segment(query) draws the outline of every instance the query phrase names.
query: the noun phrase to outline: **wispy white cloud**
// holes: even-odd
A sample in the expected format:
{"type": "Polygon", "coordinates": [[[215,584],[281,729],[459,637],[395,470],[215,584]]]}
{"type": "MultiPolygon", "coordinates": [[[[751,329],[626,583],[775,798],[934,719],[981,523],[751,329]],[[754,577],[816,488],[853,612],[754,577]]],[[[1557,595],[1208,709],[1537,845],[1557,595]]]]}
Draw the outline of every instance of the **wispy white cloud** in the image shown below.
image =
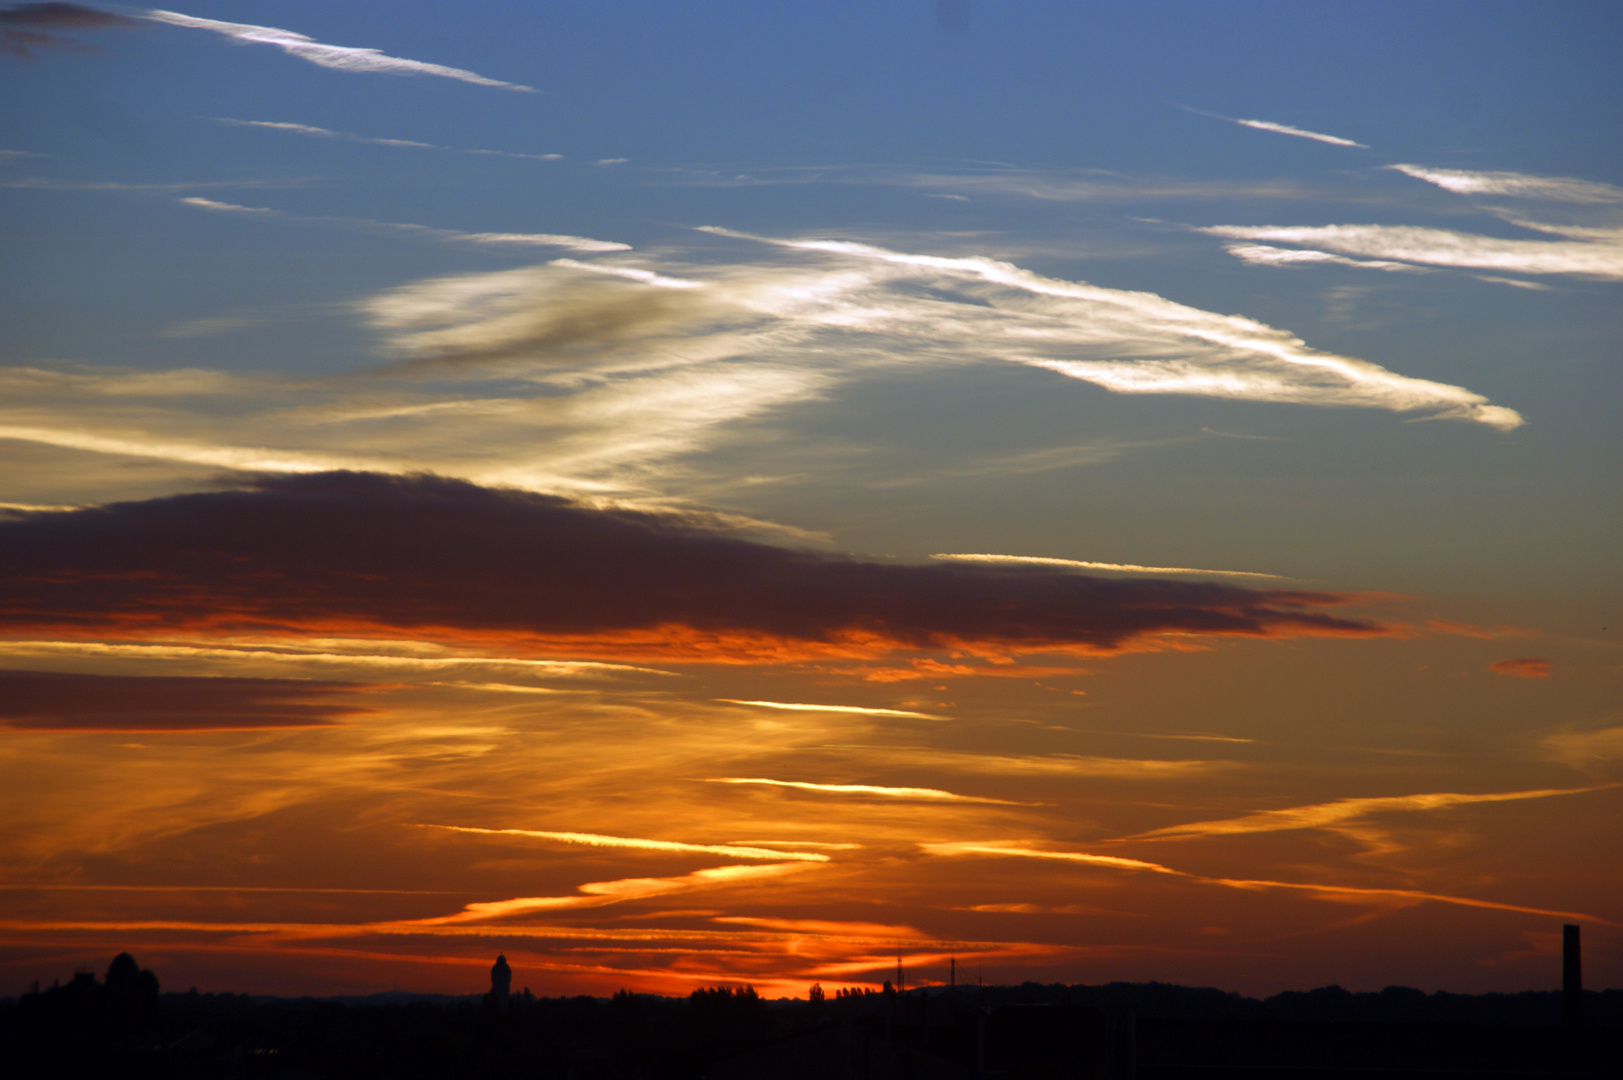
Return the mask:
{"type": "Polygon", "coordinates": [[[1505,285],[1531,291],[1550,291],[1550,286],[1536,282],[1493,275],[1475,275],[1478,280],[1488,283],[1505,285]]]}
{"type": "MultiPolygon", "coordinates": [[[[949,312],[924,309],[886,320],[870,305],[851,313],[854,325],[886,323],[918,345],[932,322],[967,346],[971,333],[980,353],[1051,370],[1122,393],[1169,393],[1306,404],[1377,407],[1400,411],[1426,411],[1440,418],[1468,419],[1506,430],[1521,425],[1521,416],[1463,388],[1398,375],[1370,362],[1313,350],[1295,336],[1243,316],[1226,316],[1183,305],[1151,293],[1118,290],[1045,277],[995,259],[912,255],[861,243],[827,240],[779,240],[745,237],[794,249],[824,252],[860,262],[888,264],[919,278],[962,282],[983,305],[975,312],[960,304],[949,312]],[[1074,355],[1098,351],[1118,358],[1094,360],[1061,359],[1053,353],[1074,355]]],[[[709,228],[718,235],[745,236],[728,230],[709,228]]]]}
{"type": "Polygon", "coordinates": [[[277,28],[207,19],[154,8],[141,17],[155,22],[218,33],[240,43],[272,45],[291,55],[323,67],[350,72],[437,76],[479,85],[533,93],[531,87],[486,77],[470,71],[442,65],[389,56],[374,48],[349,47],[326,44],[299,33],[277,28]]]}
{"type": "Polygon", "coordinates": [[[876,707],[846,706],[730,699],[717,699],[727,703],[761,708],[802,712],[844,713],[865,715],[888,716],[937,720],[947,720],[947,717],[919,712],[876,707]]]}
{"type": "Polygon", "coordinates": [[[215,117],[216,122],[232,126],[260,128],[287,132],[327,139],[401,147],[441,149],[434,144],[411,140],[363,136],[299,123],[245,120],[223,117],[215,117]]]}
{"type": "MultiPolygon", "coordinates": [[[[1611,230],[1594,230],[1592,239],[1556,241],[1502,238],[1419,226],[1374,225],[1280,226],[1224,226],[1202,227],[1201,232],[1230,239],[1282,242],[1316,250],[1431,266],[1623,280],[1623,241],[1613,236],[1611,230]]],[[[1556,231],[1556,227],[1544,227],[1544,231],[1556,231]]]]}
{"type": "Polygon", "coordinates": [[[1255,129],[1298,137],[1332,145],[1363,149],[1369,149],[1367,145],[1355,141],[1274,122],[1252,119],[1233,119],[1233,123],[1255,129]]]}
{"type": "Polygon", "coordinates": [[[1410,164],[1394,164],[1388,168],[1457,194],[1501,196],[1579,204],[1623,204],[1623,188],[1606,183],[1565,177],[1548,177],[1505,171],[1477,171],[1428,167],[1410,164]]]}
{"type": "Polygon", "coordinates": [[[406,148],[430,149],[454,153],[503,157],[516,159],[553,161],[562,159],[562,154],[536,154],[486,149],[465,149],[412,140],[367,136],[298,123],[246,120],[216,116],[215,121],[226,125],[274,130],[325,139],[406,148]]]}
{"type": "Polygon", "coordinates": [[[939,789],[855,784],[834,784],[754,778],[729,777],[712,779],[707,782],[730,784],[775,786],[822,793],[860,795],[904,799],[931,800],[1016,805],[1005,800],[963,795],[939,789]]]}
{"type": "MultiPolygon", "coordinates": [[[[813,413],[836,388],[880,374],[1010,363],[1040,368],[1119,393],[1165,393],[1322,406],[1357,406],[1511,428],[1521,417],[1465,388],[1403,376],[1369,361],[1315,350],[1291,333],[1248,318],[1203,310],[1156,295],[1046,277],[991,258],[915,255],[865,244],[820,239],[767,241],[759,248],[708,247],[690,262],[669,249],[634,257],[570,258],[509,270],[428,278],[368,296],[350,308],[371,327],[391,365],[343,379],[186,374],[195,391],[140,384],[135,372],[0,373],[0,435],[65,449],[170,463],[177,476],[203,469],[433,471],[476,481],[596,499],[670,500],[714,486],[694,462],[732,437],[735,425],[785,410],[813,413]]],[[[317,224],[382,230],[483,245],[558,243],[612,256],[619,243],[547,234],[464,233],[350,219],[314,219],[317,224]]],[[[257,220],[296,221],[268,210],[194,195],[191,208],[257,220]]],[[[987,468],[1029,469],[1029,461],[997,457],[987,468]]],[[[86,487],[74,499],[104,498],[86,487]]]]}
{"type": "Polygon", "coordinates": [[[586,252],[626,251],[631,245],[570,235],[548,234],[479,232],[473,233],[406,223],[389,223],[360,218],[295,215],[268,208],[244,206],[196,196],[180,198],[184,204],[211,211],[273,216],[300,223],[332,224],[390,231],[436,239],[485,245],[559,247],[586,252]]]}
{"type": "Polygon", "coordinates": [[[1241,577],[1285,580],[1282,575],[1257,572],[1214,570],[1179,567],[1166,567],[1086,561],[1059,558],[994,554],[955,554],[940,553],[931,555],[933,559],[970,562],[1020,564],[1067,567],[1086,570],[1135,573],[1241,577]]]}
{"type": "Polygon", "coordinates": [[[1426,268],[1407,263],[1384,260],[1354,259],[1317,250],[1288,249],[1256,244],[1228,244],[1224,247],[1230,254],[1248,264],[1270,266],[1300,266],[1312,264],[1329,264],[1391,272],[1420,273],[1428,272],[1426,268]]]}
{"type": "Polygon", "coordinates": [[[1243,119],[1198,109],[1185,105],[1179,105],[1184,111],[1198,115],[1258,130],[1297,137],[1332,145],[1360,149],[1370,149],[1367,145],[1351,140],[1272,121],[1252,119],[1243,119]]]}
{"type": "Polygon", "coordinates": [[[829,862],[829,856],[812,852],[785,851],[734,845],[709,845],[630,837],[574,832],[482,828],[435,824],[426,824],[420,827],[475,834],[519,836],[594,847],[619,848],[669,853],[717,854],[732,857],[819,862],[829,862]]]}

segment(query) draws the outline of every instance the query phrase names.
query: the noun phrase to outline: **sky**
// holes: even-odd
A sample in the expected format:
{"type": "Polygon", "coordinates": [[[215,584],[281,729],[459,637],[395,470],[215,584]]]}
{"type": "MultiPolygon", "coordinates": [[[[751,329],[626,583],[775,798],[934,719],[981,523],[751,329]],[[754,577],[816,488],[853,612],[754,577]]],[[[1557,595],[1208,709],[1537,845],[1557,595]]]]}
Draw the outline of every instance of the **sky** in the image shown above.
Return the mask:
{"type": "Polygon", "coordinates": [[[1323,986],[1493,992],[1559,987],[1561,925],[1582,925],[1588,987],[1623,986],[1623,497],[1623,142],[1623,9],[1612,3],[651,3],[195,2],[181,11],[46,2],[0,10],[0,447],[0,994],[68,977],[128,948],[170,988],[289,994],[482,991],[498,951],[534,994],[666,992],[746,982],[772,998],[883,982],[1042,982],[1165,981],[1259,994],[1323,986]]]}

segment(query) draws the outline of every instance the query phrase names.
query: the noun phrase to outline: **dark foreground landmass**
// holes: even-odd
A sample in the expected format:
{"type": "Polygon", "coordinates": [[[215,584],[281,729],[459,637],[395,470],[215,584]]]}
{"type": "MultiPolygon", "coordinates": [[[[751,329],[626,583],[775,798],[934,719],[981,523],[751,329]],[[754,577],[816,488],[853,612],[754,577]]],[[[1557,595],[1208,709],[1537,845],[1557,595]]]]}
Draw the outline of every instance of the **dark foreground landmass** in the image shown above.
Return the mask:
{"type": "Polygon", "coordinates": [[[1405,987],[1355,995],[1336,986],[1257,999],[1166,984],[1036,985],[842,994],[824,1001],[764,1000],[747,988],[709,988],[680,999],[621,992],[610,999],[513,996],[503,1004],[491,996],[384,994],[360,998],[292,999],[226,994],[159,994],[156,979],[110,973],[107,983],[85,974],[67,985],[0,1001],[0,1076],[17,1077],[213,1078],[254,1077],[593,1080],[1032,1080],[1139,1077],[1187,1080],[1409,1078],[1623,1078],[1623,991],[1587,992],[1580,1024],[1564,1021],[1560,992],[1480,995],[1428,994],[1405,987]]]}

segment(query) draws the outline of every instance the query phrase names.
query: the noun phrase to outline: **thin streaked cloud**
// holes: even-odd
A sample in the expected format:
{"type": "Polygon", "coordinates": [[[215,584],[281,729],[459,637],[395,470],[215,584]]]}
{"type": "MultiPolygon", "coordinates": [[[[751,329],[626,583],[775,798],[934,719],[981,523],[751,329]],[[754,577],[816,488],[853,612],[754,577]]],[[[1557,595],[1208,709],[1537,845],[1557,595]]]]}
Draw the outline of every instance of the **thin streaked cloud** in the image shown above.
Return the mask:
{"type": "Polygon", "coordinates": [[[1186,105],[1179,105],[1183,110],[1192,114],[1222,121],[1257,130],[1296,137],[1331,145],[1360,149],[1370,149],[1367,145],[1345,138],[1313,131],[1290,125],[1266,120],[1238,118],[1194,108],[1186,105]]]}
{"type": "Polygon", "coordinates": [[[1610,926],[1618,925],[1610,920],[1584,913],[1546,909],[1495,901],[1411,889],[1349,886],[1264,880],[1217,878],[1198,878],[1201,882],[1250,891],[1276,889],[1309,892],[1321,899],[1360,902],[1395,902],[1402,904],[1434,902],[1467,907],[1590,922],[1610,926]]]}
{"type": "Polygon", "coordinates": [[[755,778],[728,777],[711,779],[706,782],[741,785],[757,785],[788,788],[820,793],[853,795],[905,799],[967,802],[1006,805],[1022,805],[1005,800],[964,795],[933,788],[899,787],[859,784],[835,784],[755,778]]]}
{"type": "Polygon", "coordinates": [[[1257,572],[1216,570],[1181,567],[1169,567],[1087,561],[1048,557],[965,553],[959,554],[937,553],[930,558],[954,561],[1069,567],[1086,570],[1149,574],[1167,574],[1238,577],[1289,580],[1282,575],[1257,572]]]}
{"type": "Polygon", "coordinates": [[[1233,243],[1225,245],[1225,250],[1239,260],[1251,265],[1290,267],[1309,265],[1336,265],[1390,272],[1419,273],[1427,272],[1427,268],[1406,263],[1387,260],[1355,259],[1316,250],[1278,248],[1270,245],[1233,243]]]}
{"type": "Polygon", "coordinates": [[[590,833],[512,829],[496,829],[424,823],[421,827],[471,834],[517,836],[594,847],[631,849],[667,853],[717,854],[733,857],[820,862],[828,862],[829,856],[811,852],[784,851],[733,845],[707,845],[652,839],[614,836],[590,833]]]}
{"type": "Polygon", "coordinates": [[[1396,164],[1385,167],[1457,194],[1500,196],[1579,204],[1623,204],[1623,188],[1611,184],[1568,177],[1548,177],[1505,171],[1478,171],[1429,167],[1410,164],[1396,164]]]}
{"type": "Polygon", "coordinates": [[[1063,861],[1111,869],[1152,872],[1184,879],[1195,883],[1251,891],[1278,889],[1305,892],[1326,900],[1406,905],[1427,902],[1596,922],[1609,926],[1616,925],[1609,920],[1583,913],[1545,909],[1497,901],[1412,889],[1279,881],[1275,880],[1214,877],[1188,873],[1155,863],[1079,852],[1055,851],[1022,847],[1018,842],[994,843],[952,842],[919,845],[927,854],[948,857],[963,855],[1000,856],[1063,861]]]}
{"type": "Polygon", "coordinates": [[[828,747],[824,749],[861,751],[864,761],[879,761],[911,767],[929,767],[970,775],[1037,776],[1074,776],[1142,780],[1184,780],[1234,767],[1234,762],[1194,759],[1177,760],[1120,758],[1066,754],[1036,755],[1014,755],[950,750],[924,746],[847,745],[828,747]]]}
{"type": "Polygon", "coordinates": [[[879,707],[848,706],[732,699],[716,699],[725,703],[770,709],[801,712],[845,713],[862,715],[891,716],[945,721],[948,717],[920,712],[879,707]]]}
{"type": "Polygon", "coordinates": [[[940,842],[919,844],[920,849],[931,855],[944,856],[974,855],[1029,858],[1062,861],[1126,870],[1144,871],[1181,876],[1188,876],[1181,872],[1156,863],[1136,859],[1079,852],[1042,850],[1023,846],[1019,843],[940,842]]]}
{"type": "MultiPolygon", "coordinates": [[[[1315,251],[1432,266],[1543,275],[1561,275],[1623,281],[1623,241],[1609,231],[1585,240],[1539,240],[1503,238],[1421,226],[1349,225],[1316,226],[1215,226],[1200,228],[1200,232],[1229,239],[1267,241],[1292,244],[1315,251]]],[[[1558,231],[1556,227],[1542,226],[1543,231],[1558,231]]]]}
{"type": "Polygon", "coordinates": [[[397,232],[429,238],[482,245],[559,247],[586,252],[630,251],[630,245],[569,235],[498,232],[483,232],[473,233],[408,223],[393,223],[353,217],[296,215],[273,209],[240,205],[194,196],[180,199],[183,204],[212,211],[272,216],[299,223],[316,224],[332,224],[397,232]]]}
{"type": "MultiPolygon", "coordinates": [[[[461,656],[406,656],[372,652],[318,652],[289,647],[281,649],[180,644],[150,644],[0,639],[0,657],[63,657],[137,659],[144,661],[183,660],[219,661],[235,666],[250,664],[359,668],[400,673],[429,673],[473,669],[552,677],[596,677],[627,673],[671,675],[658,669],[594,661],[531,660],[503,657],[461,656]]],[[[507,684],[457,683],[462,686],[489,689],[496,685],[515,690],[539,690],[531,687],[514,687],[507,684]]]]}
{"type": "Polygon", "coordinates": [[[1543,789],[1509,792],[1469,794],[1455,793],[1430,793],[1390,797],[1356,798],[1257,813],[1234,818],[1198,822],[1150,830],[1125,839],[1184,839],[1306,829],[1328,829],[1365,820],[1380,814],[1440,810],[1465,805],[1536,799],[1592,792],[1597,788],[1543,789]]]}
{"type": "Polygon", "coordinates": [[[633,878],[581,884],[577,896],[533,897],[470,903],[461,911],[450,915],[407,921],[407,926],[432,926],[503,919],[543,912],[595,907],[711,887],[781,876],[806,869],[803,861],[763,865],[747,865],[706,868],[679,877],[657,878],[633,878]]]}
{"type": "Polygon", "coordinates": [[[446,146],[414,140],[369,136],[323,128],[318,126],[289,122],[247,120],[224,117],[215,117],[216,122],[232,126],[263,129],[284,132],[322,139],[405,148],[429,149],[453,153],[503,157],[516,159],[553,161],[561,160],[563,155],[554,153],[541,154],[516,152],[488,149],[468,149],[446,146]]]}
{"type": "Polygon", "coordinates": [[[478,85],[534,93],[532,87],[487,77],[460,68],[390,56],[374,48],[338,46],[320,42],[306,35],[278,28],[208,19],[159,9],[144,12],[143,18],[168,25],[217,33],[242,44],[264,44],[274,46],[295,57],[326,68],[351,72],[437,76],[478,85]]]}
{"type": "Polygon", "coordinates": [[[1275,122],[1253,119],[1232,119],[1233,123],[1249,128],[1307,139],[1327,144],[1352,148],[1369,149],[1367,145],[1351,140],[1275,122]]]}

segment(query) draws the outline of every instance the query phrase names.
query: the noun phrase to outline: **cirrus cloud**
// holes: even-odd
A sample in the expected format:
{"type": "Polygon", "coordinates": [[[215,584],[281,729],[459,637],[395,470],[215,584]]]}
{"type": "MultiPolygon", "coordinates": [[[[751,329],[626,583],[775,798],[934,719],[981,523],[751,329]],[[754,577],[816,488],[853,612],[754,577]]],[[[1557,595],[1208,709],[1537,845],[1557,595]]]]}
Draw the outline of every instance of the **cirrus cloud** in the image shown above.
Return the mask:
{"type": "Polygon", "coordinates": [[[218,33],[240,43],[272,45],[291,55],[323,67],[352,72],[439,76],[473,84],[534,93],[532,87],[490,78],[463,69],[385,55],[379,49],[330,45],[292,31],[271,27],[202,18],[159,9],[144,12],[143,18],[163,24],[218,33]]]}

